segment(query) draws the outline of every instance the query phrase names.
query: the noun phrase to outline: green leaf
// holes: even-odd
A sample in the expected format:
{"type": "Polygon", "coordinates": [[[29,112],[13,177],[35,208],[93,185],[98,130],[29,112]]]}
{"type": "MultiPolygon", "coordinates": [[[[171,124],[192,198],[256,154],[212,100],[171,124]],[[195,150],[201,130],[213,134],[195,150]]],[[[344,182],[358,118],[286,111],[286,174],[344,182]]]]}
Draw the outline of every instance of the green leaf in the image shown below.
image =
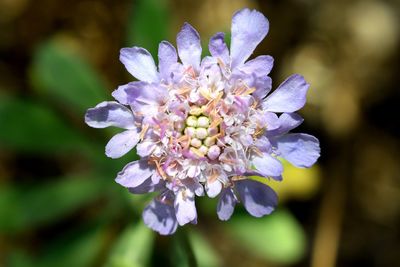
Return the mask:
{"type": "Polygon", "coordinates": [[[14,233],[24,230],[30,229],[59,220],[69,215],[102,196],[102,193],[106,191],[107,183],[100,176],[92,177],[77,176],[75,177],[67,177],[50,183],[38,185],[34,188],[18,187],[9,186],[0,188],[0,232],[14,233]]]}
{"type": "Polygon", "coordinates": [[[71,128],[67,126],[64,122],[54,111],[43,105],[30,101],[26,101],[18,99],[9,98],[5,98],[0,101],[0,123],[1,127],[0,136],[0,146],[8,148],[20,150],[28,152],[48,152],[55,153],[59,151],[71,150],[73,148],[77,149],[82,143],[81,136],[71,128]]]}
{"type": "Polygon", "coordinates": [[[137,0],[132,7],[132,14],[128,17],[132,18],[128,21],[127,38],[128,46],[140,46],[146,48],[155,58],[157,55],[159,41],[168,39],[168,32],[170,21],[169,12],[167,6],[167,1],[163,0],[137,0]]]}
{"type": "Polygon", "coordinates": [[[51,243],[45,248],[43,253],[34,266],[38,267],[79,267],[96,266],[97,261],[101,252],[104,247],[107,240],[107,232],[105,227],[92,226],[84,231],[80,229],[65,233],[62,237],[51,243]]]}
{"type": "Polygon", "coordinates": [[[143,267],[148,265],[149,260],[151,252],[153,246],[154,236],[154,232],[148,228],[141,222],[136,225],[131,225],[123,232],[113,248],[107,263],[105,266],[108,267],[143,267]]]}
{"type": "Polygon", "coordinates": [[[221,261],[217,253],[213,250],[212,246],[208,242],[200,233],[194,231],[190,231],[189,234],[188,239],[189,237],[189,243],[191,244],[194,255],[195,256],[198,267],[216,267],[221,266],[221,261]]]}
{"type": "Polygon", "coordinates": [[[99,102],[104,101],[109,98],[106,88],[100,78],[88,63],[85,62],[84,59],[76,55],[61,43],[53,41],[49,41],[38,47],[34,54],[31,76],[38,90],[45,95],[55,98],[63,106],[76,113],[82,117],[86,109],[95,105],[99,102]]]}
{"type": "Polygon", "coordinates": [[[270,215],[260,218],[255,218],[248,216],[235,216],[227,226],[230,234],[238,240],[239,244],[250,253],[266,260],[284,264],[291,264],[299,261],[304,254],[306,245],[306,238],[302,228],[296,220],[288,211],[279,210],[270,215]]]}

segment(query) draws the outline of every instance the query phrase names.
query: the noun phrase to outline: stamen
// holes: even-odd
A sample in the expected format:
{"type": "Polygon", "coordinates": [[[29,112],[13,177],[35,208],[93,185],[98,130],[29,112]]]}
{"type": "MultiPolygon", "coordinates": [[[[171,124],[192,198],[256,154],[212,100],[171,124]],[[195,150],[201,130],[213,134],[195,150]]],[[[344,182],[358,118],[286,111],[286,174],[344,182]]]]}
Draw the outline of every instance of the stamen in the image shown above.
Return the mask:
{"type": "Polygon", "coordinates": [[[141,141],[143,140],[144,136],[146,133],[149,127],[148,123],[147,125],[146,123],[142,128],[141,132],[140,133],[139,137],[141,141]]]}

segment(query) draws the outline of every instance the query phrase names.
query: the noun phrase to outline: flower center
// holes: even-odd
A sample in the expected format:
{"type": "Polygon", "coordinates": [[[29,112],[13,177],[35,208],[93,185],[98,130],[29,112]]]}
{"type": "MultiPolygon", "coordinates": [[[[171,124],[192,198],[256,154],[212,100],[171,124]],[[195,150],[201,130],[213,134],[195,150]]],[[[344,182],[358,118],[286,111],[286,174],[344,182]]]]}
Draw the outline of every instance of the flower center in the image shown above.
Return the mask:
{"type": "Polygon", "coordinates": [[[185,140],[187,140],[187,146],[190,154],[194,155],[201,158],[206,157],[211,160],[217,159],[221,153],[221,147],[217,145],[218,137],[221,135],[219,131],[219,127],[215,126],[211,123],[211,119],[203,113],[202,108],[197,107],[193,107],[190,111],[190,116],[187,117],[182,133],[185,140]]]}

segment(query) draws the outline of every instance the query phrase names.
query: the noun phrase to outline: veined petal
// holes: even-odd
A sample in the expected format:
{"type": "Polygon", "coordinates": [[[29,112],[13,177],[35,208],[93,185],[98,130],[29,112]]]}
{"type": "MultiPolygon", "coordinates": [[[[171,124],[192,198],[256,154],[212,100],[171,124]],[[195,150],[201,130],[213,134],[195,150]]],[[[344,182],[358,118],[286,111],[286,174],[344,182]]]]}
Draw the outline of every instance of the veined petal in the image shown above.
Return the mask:
{"type": "Polygon", "coordinates": [[[262,157],[256,156],[253,158],[252,162],[257,171],[264,177],[274,177],[279,176],[281,175],[283,171],[283,167],[280,161],[269,154],[264,152],[262,157]]]}
{"type": "Polygon", "coordinates": [[[124,155],[130,151],[138,142],[140,137],[139,138],[140,131],[137,127],[136,129],[128,130],[118,134],[114,135],[107,144],[105,149],[105,153],[108,157],[113,158],[118,158],[124,155]]]}
{"type": "Polygon", "coordinates": [[[231,216],[233,213],[236,203],[238,202],[231,188],[225,188],[221,193],[221,195],[218,202],[217,209],[217,214],[219,219],[224,221],[229,220],[231,216]]]}
{"type": "Polygon", "coordinates": [[[295,166],[300,167],[307,168],[312,166],[316,162],[320,155],[320,148],[318,139],[313,136],[307,134],[299,133],[295,133],[291,134],[287,134],[277,138],[275,144],[280,155],[295,166]]]}
{"type": "Polygon", "coordinates": [[[219,32],[210,38],[209,46],[209,50],[211,55],[216,58],[220,58],[225,64],[229,64],[229,51],[226,44],[224,40],[225,35],[223,32],[219,32]]]}
{"type": "Polygon", "coordinates": [[[106,101],[100,103],[93,108],[88,109],[85,115],[85,122],[90,126],[94,128],[103,128],[111,126],[127,129],[136,128],[134,124],[134,117],[131,111],[126,107],[116,102],[112,101],[108,102],[106,101]]]}
{"type": "Polygon", "coordinates": [[[295,74],[288,78],[272,93],[266,98],[262,104],[263,109],[267,111],[278,112],[294,112],[302,108],[306,101],[306,95],[309,85],[305,80],[303,76],[295,74]]]}
{"type": "Polygon", "coordinates": [[[295,128],[301,124],[304,120],[301,116],[295,113],[282,113],[278,120],[279,127],[275,129],[271,130],[267,129],[266,135],[269,136],[276,136],[284,134],[295,128]]]}
{"type": "Polygon", "coordinates": [[[177,45],[179,57],[185,66],[192,66],[195,70],[199,69],[201,53],[202,51],[200,40],[200,37],[197,31],[188,23],[184,23],[183,27],[177,36],[177,45]]]}
{"type": "Polygon", "coordinates": [[[242,201],[245,208],[252,216],[259,217],[270,214],[274,210],[277,205],[278,198],[275,192],[268,186],[264,184],[250,179],[240,180],[236,182],[236,188],[242,201]]]}
{"type": "Polygon", "coordinates": [[[146,225],[150,228],[162,235],[168,235],[172,234],[176,231],[178,224],[176,219],[174,207],[170,205],[162,203],[157,200],[152,200],[148,206],[144,210],[142,214],[143,220],[146,225]]]}
{"type": "Polygon", "coordinates": [[[265,16],[259,12],[255,10],[250,10],[246,8],[241,10],[234,14],[232,21],[231,32],[232,36],[230,49],[232,62],[230,67],[233,69],[238,66],[239,66],[247,60],[253,52],[257,46],[264,38],[267,34],[269,29],[269,23],[265,16]]]}
{"type": "Polygon", "coordinates": [[[172,70],[173,65],[176,64],[178,59],[176,50],[174,46],[170,43],[166,41],[162,41],[159,45],[158,51],[159,65],[159,71],[161,76],[164,80],[168,80],[172,77],[170,77],[172,70]]]}
{"type": "Polygon", "coordinates": [[[130,48],[122,48],[120,51],[120,60],[125,66],[129,73],[139,80],[147,82],[155,82],[159,81],[159,78],[156,66],[153,59],[151,55],[146,49],[138,47],[134,47],[130,48]]]}
{"type": "Polygon", "coordinates": [[[268,55],[263,55],[255,58],[238,67],[237,69],[247,74],[255,74],[258,76],[265,76],[269,74],[273,66],[274,61],[272,57],[268,55]]]}
{"type": "Polygon", "coordinates": [[[197,219],[197,213],[195,205],[194,197],[194,193],[189,190],[180,190],[176,195],[174,204],[176,215],[177,220],[179,224],[180,225],[184,225],[197,219]]]}
{"type": "Polygon", "coordinates": [[[144,160],[140,160],[132,162],[126,165],[121,172],[119,172],[116,178],[116,182],[125,187],[130,188],[134,188],[140,185],[141,184],[152,175],[155,170],[151,167],[148,165],[147,160],[143,159],[144,160]]]}

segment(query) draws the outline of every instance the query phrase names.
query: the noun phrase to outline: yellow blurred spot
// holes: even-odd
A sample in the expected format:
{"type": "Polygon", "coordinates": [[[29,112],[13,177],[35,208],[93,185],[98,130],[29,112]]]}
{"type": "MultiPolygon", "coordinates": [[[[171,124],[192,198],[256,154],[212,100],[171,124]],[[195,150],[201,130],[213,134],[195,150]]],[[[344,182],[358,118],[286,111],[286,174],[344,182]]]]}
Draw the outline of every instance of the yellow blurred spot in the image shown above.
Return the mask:
{"type": "Polygon", "coordinates": [[[261,177],[256,176],[252,176],[251,179],[261,182],[269,186],[274,189],[279,196],[280,201],[284,201],[288,199],[298,199],[303,200],[308,199],[314,195],[318,191],[320,184],[320,169],[318,165],[314,165],[313,167],[307,169],[303,168],[299,168],[295,167],[286,161],[280,159],[284,165],[283,180],[281,181],[276,181],[272,179],[261,177]]]}

